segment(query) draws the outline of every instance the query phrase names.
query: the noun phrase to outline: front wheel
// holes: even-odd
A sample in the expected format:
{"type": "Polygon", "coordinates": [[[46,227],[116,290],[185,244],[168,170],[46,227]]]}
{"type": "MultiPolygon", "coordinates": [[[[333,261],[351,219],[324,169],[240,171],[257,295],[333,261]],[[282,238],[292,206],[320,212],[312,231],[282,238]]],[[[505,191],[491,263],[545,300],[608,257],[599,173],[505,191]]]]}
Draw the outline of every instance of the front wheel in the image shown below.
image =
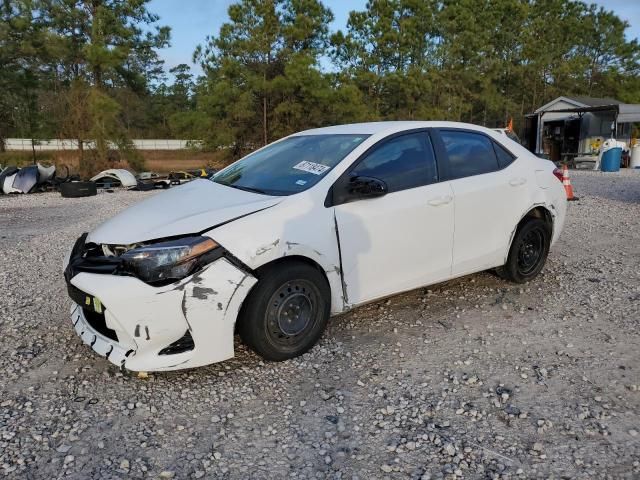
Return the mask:
{"type": "Polygon", "coordinates": [[[260,279],[245,301],[238,319],[238,331],[243,341],[266,360],[281,361],[301,355],[313,347],[320,338],[327,324],[330,312],[330,288],[325,278],[319,270],[303,263],[282,263],[267,268],[260,274],[260,279]]]}
{"type": "Polygon", "coordinates": [[[517,283],[524,283],[536,277],[540,272],[544,266],[549,250],[551,239],[551,230],[548,224],[542,220],[537,218],[531,218],[521,225],[518,229],[514,237],[505,265],[497,269],[498,274],[505,279],[517,283]]]}

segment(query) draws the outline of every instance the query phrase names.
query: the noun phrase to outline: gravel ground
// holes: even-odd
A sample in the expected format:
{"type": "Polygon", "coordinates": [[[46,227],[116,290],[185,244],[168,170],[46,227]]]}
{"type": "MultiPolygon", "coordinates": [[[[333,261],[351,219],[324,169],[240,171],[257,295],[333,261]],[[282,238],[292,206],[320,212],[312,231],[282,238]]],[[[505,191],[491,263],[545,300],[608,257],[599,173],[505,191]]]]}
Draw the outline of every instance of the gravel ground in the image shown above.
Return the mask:
{"type": "Polygon", "coordinates": [[[150,375],[145,380],[119,371],[79,342],[72,328],[61,270],[62,258],[79,234],[151,193],[132,192],[104,193],[89,199],[63,199],[54,193],[0,198],[0,474],[10,478],[381,478],[640,478],[640,339],[638,330],[640,295],[640,171],[615,174],[576,172],[571,175],[579,202],[570,203],[566,227],[540,278],[524,286],[511,285],[488,273],[477,274],[368,305],[333,320],[320,344],[303,357],[282,363],[265,363],[238,343],[235,360],[190,371],[150,375]]]}

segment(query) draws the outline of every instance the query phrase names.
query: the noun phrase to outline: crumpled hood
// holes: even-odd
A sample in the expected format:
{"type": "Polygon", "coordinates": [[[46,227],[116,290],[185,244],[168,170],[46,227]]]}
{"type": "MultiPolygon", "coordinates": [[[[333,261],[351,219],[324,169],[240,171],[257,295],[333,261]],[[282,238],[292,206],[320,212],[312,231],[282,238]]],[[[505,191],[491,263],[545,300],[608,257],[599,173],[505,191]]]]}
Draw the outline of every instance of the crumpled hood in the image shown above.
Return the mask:
{"type": "Polygon", "coordinates": [[[129,208],[103,223],[88,235],[87,241],[100,244],[116,244],[125,245],[168,237],[201,232],[217,225],[274,205],[281,201],[282,197],[267,196],[240,190],[218,184],[211,181],[198,179],[183,185],[164,191],[129,208]]]}

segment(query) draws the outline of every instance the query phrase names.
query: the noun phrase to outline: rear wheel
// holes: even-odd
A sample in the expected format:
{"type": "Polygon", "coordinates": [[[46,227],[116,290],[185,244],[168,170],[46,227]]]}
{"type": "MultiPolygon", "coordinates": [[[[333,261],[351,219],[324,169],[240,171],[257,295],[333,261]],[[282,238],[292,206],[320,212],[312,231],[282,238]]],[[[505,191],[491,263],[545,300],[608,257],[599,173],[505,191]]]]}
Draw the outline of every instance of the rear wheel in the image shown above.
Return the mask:
{"type": "Polygon", "coordinates": [[[505,279],[517,283],[524,283],[536,277],[540,272],[544,266],[549,252],[549,248],[551,240],[551,230],[548,224],[539,218],[529,218],[518,229],[514,237],[505,265],[497,269],[498,274],[505,279]]]}
{"type": "Polygon", "coordinates": [[[251,348],[267,360],[281,361],[301,355],[314,346],[322,335],[328,321],[330,310],[330,288],[323,274],[312,266],[301,263],[282,263],[266,268],[260,275],[260,279],[245,301],[238,320],[238,331],[243,341],[251,348]]]}

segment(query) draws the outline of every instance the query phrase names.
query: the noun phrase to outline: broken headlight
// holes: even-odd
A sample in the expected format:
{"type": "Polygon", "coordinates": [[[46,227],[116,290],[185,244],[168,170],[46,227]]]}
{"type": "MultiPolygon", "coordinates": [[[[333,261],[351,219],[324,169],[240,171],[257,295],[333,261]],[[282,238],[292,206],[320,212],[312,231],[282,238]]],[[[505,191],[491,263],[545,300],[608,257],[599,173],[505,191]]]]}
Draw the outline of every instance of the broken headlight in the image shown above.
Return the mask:
{"type": "Polygon", "coordinates": [[[217,243],[208,237],[197,236],[189,237],[142,246],[130,250],[120,256],[123,269],[147,283],[156,285],[169,283],[184,278],[205,264],[215,259],[211,254],[220,247],[217,243]]]}

